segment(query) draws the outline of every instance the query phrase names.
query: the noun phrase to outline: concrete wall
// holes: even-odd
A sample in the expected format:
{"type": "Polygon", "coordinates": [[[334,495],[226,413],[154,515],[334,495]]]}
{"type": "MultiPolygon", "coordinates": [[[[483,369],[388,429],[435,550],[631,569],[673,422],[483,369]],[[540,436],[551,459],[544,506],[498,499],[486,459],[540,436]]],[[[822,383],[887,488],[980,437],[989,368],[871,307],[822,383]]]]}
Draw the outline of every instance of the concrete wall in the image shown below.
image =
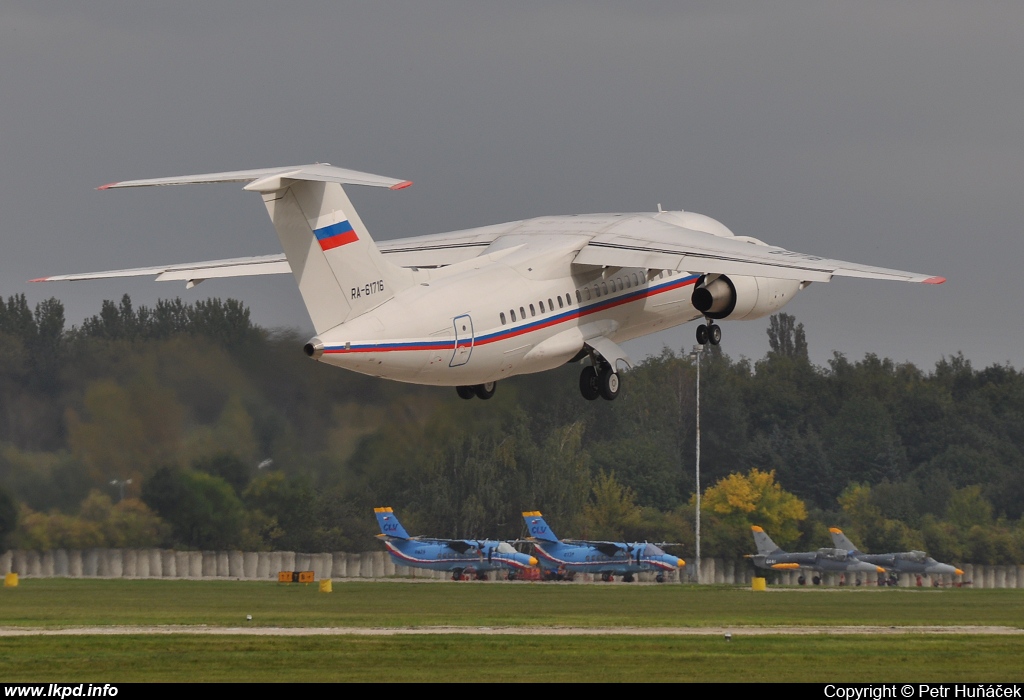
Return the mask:
{"type": "MultiPolygon", "coordinates": [[[[398,564],[384,551],[353,553],[340,552],[324,553],[214,551],[180,551],[153,549],[105,549],[71,550],[58,549],[46,552],[15,550],[0,553],[0,576],[13,571],[26,578],[68,577],[137,578],[230,578],[238,580],[277,580],[278,571],[313,570],[316,579],[371,579],[395,577],[443,580],[451,578],[448,572],[414,568],[398,564]]],[[[770,586],[797,586],[801,571],[757,571],[747,559],[729,560],[703,558],[700,577],[705,584],[750,586],[753,576],[765,576],[770,586]]],[[[964,564],[962,576],[922,577],[921,587],[965,585],[977,588],[1024,588],[1024,564],[1003,566],[964,564]]],[[[696,564],[690,559],[682,572],[672,572],[665,577],[670,582],[694,583],[696,579],[696,564]]],[[[899,587],[917,587],[916,575],[900,575],[899,587]]],[[[821,585],[836,586],[840,581],[839,574],[824,574],[821,585]]],[[[877,584],[875,575],[864,575],[861,582],[866,586],[877,584]]],[[[844,585],[855,586],[855,575],[846,575],[844,585]]],[[[654,580],[654,574],[643,573],[637,578],[641,581],[654,580]]],[[[807,586],[811,586],[812,572],[803,572],[807,586]]],[[[593,576],[576,576],[579,582],[591,581],[593,576]]]]}

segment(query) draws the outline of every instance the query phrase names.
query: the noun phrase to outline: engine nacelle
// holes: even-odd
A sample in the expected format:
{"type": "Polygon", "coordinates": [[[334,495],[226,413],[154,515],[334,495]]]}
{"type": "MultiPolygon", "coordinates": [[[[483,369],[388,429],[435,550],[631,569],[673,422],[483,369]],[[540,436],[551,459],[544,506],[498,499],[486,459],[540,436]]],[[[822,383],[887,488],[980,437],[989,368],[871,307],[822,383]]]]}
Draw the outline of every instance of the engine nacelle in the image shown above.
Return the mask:
{"type": "Polygon", "coordinates": [[[777,311],[794,298],[796,293],[805,285],[799,281],[770,278],[741,276],[731,277],[722,275],[709,282],[703,281],[694,289],[691,299],[693,306],[707,317],[719,320],[747,320],[761,318],[777,311]]]}

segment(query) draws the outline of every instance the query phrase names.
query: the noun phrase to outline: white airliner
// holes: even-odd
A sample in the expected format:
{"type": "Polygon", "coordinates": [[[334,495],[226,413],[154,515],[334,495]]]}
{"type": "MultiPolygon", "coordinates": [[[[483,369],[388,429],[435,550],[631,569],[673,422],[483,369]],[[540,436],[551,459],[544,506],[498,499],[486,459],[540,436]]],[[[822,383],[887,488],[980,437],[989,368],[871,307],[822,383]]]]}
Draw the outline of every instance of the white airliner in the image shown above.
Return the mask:
{"type": "Polygon", "coordinates": [[[676,211],[551,216],[375,244],[341,186],[360,185],[402,189],[411,182],[319,164],[112,183],[98,189],[245,181],[244,189],[261,194],[285,253],[187,264],[46,277],[34,281],[80,280],[156,274],[156,279],[185,281],[189,288],[209,278],[293,273],[317,334],[303,348],[316,360],[374,376],[418,384],[455,386],[461,398],[491,398],[499,379],[548,369],[587,358],[580,377],[580,391],[587,400],[616,398],[620,388],[619,369],[632,363],[618,343],[702,317],[706,321],[697,327],[697,342],[719,344],[722,330],[714,321],[757,319],[777,311],[809,284],[842,276],[941,284],[945,278],[820,258],[783,249],[746,236],[736,236],[718,221],[696,213],[676,211]]]}

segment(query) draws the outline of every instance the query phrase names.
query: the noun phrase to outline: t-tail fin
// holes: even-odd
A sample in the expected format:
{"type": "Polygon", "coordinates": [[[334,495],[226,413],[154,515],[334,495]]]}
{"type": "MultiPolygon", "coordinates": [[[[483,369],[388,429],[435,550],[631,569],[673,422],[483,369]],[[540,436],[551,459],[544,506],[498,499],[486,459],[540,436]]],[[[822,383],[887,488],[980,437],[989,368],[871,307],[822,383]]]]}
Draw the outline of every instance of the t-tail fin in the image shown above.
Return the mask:
{"type": "Polygon", "coordinates": [[[383,535],[400,539],[410,539],[410,536],[395,516],[391,507],[382,507],[374,509],[377,520],[383,535]]]}
{"type": "Polygon", "coordinates": [[[782,551],[765,532],[761,527],[756,525],[751,527],[758,554],[769,554],[782,551]]]}
{"type": "Polygon", "coordinates": [[[523,512],[524,520],[526,524],[529,536],[540,541],[551,542],[558,542],[560,541],[551,530],[539,511],[523,512]]]}
{"type": "Polygon", "coordinates": [[[840,528],[833,527],[828,530],[831,535],[834,547],[838,549],[842,549],[851,552],[857,553],[860,551],[843,532],[840,528]]]}
{"type": "Polygon", "coordinates": [[[319,164],[308,165],[112,183],[99,189],[222,182],[248,182],[244,189],[261,194],[316,331],[321,333],[379,306],[400,291],[413,285],[412,272],[384,260],[341,185],[354,184],[403,189],[410,182],[319,164]]]}

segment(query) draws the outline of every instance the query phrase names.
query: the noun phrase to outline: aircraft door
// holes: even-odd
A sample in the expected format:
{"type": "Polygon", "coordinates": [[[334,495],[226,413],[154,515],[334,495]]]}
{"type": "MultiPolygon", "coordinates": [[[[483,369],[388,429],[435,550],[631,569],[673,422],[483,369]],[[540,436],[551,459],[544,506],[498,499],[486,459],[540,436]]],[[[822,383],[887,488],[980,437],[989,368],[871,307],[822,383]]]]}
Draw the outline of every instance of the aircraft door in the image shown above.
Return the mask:
{"type": "Polygon", "coordinates": [[[472,352],[474,341],[473,326],[471,318],[469,314],[465,314],[454,318],[455,344],[454,352],[450,363],[450,367],[456,367],[466,364],[469,360],[472,352]]]}

